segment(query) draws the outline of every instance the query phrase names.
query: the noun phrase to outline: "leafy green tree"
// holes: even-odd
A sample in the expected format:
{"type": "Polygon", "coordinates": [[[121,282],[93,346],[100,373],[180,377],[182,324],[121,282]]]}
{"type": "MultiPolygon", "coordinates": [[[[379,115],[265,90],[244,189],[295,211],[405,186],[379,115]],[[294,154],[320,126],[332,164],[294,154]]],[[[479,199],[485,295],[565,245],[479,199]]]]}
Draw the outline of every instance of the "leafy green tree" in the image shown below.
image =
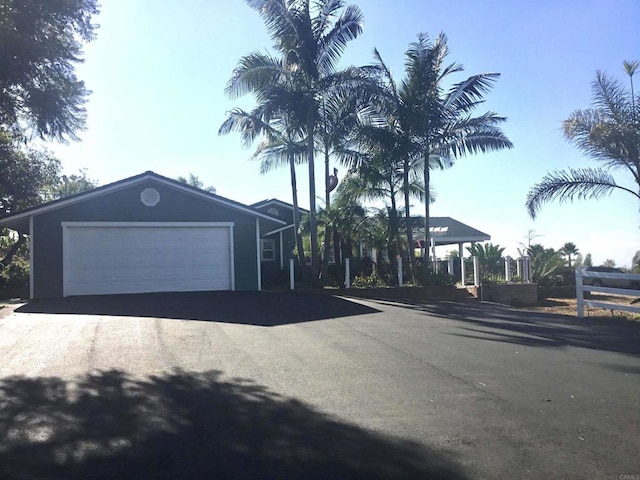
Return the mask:
{"type": "MultiPolygon", "coordinates": [[[[11,137],[7,132],[0,131],[0,183],[0,215],[10,214],[19,210],[37,205],[45,201],[59,182],[60,162],[48,152],[25,148],[23,142],[11,137]]],[[[21,232],[16,235],[6,235],[3,241],[4,247],[0,253],[1,257],[0,265],[5,266],[9,265],[18,251],[26,243],[26,235],[21,232]]]]}
{"type": "Polygon", "coordinates": [[[584,265],[584,258],[581,253],[578,253],[575,258],[575,260],[573,266],[574,269],[582,268],[584,265]]]}
{"type": "MultiPolygon", "coordinates": [[[[575,110],[563,124],[563,130],[565,137],[587,156],[601,164],[601,168],[589,168],[557,170],[545,175],[541,181],[532,187],[527,196],[526,207],[530,216],[535,218],[543,204],[553,200],[563,202],[578,199],[599,199],[616,191],[624,191],[635,197],[636,201],[640,200],[640,125],[637,121],[639,107],[635,102],[633,91],[633,82],[631,92],[627,91],[620,82],[599,71],[592,85],[592,107],[585,110],[575,110]],[[638,186],[637,192],[617,183],[610,172],[618,169],[629,173],[638,186]]],[[[632,62],[627,70],[632,80],[637,67],[637,62],[632,62]]]]}
{"type": "Polygon", "coordinates": [[[190,172],[188,177],[179,176],[175,179],[180,182],[188,185],[205,191],[211,193],[216,194],[216,188],[212,186],[205,186],[203,181],[196,175],[190,172]]]}
{"type": "Polygon", "coordinates": [[[592,267],[593,265],[592,261],[592,257],[590,253],[587,253],[585,257],[584,256],[583,266],[586,267],[592,267]]]}
{"type": "Polygon", "coordinates": [[[640,273],[640,250],[638,250],[634,255],[631,264],[631,268],[633,273],[640,273]]]}
{"type": "Polygon", "coordinates": [[[560,254],[567,257],[569,269],[572,267],[572,256],[578,255],[579,251],[575,243],[571,242],[566,242],[559,251],[560,254]]]}
{"type": "Polygon", "coordinates": [[[48,152],[26,148],[23,142],[11,137],[8,133],[0,131],[0,173],[0,214],[7,214],[42,203],[51,193],[52,189],[59,184],[60,161],[48,152]]]}
{"type": "Polygon", "coordinates": [[[604,267],[608,267],[612,268],[616,267],[616,263],[615,260],[611,259],[607,259],[603,262],[602,266],[604,267]]]}
{"type": "Polygon", "coordinates": [[[65,175],[59,176],[57,184],[52,186],[51,193],[53,199],[63,198],[68,196],[77,194],[90,189],[94,188],[98,185],[96,181],[88,178],[85,169],[81,169],[77,174],[65,175]]]}
{"type": "Polygon", "coordinates": [[[0,101],[0,129],[22,131],[22,126],[26,125],[42,137],[55,138],[76,138],[74,134],[84,126],[85,116],[84,104],[89,93],[84,84],[74,73],[74,65],[82,61],[82,44],[94,38],[95,25],[91,23],[92,16],[98,13],[97,0],[0,0],[0,101]]]}
{"type": "Polygon", "coordinates": [[[279,56],[275,57],[257,51],[241,58],[227,87],[227,93],[234,97],[251,92],[277,94],[281,110],[288,111],[296,119],[297,125],[306,131],[307,161],[309,170],[310,228],[312,270],[316,279],[318,271],[318,253],[316,210],[315,167],[316,134],[320,122],[323,99],[327,98],[332,90],[348,85],[354,78],[351,70],[339,71],[337,66],[346,44],[361,33],[363,21],[361,11],[353,5],[348,6],[341,0],[317,0],[311,5],[310,0],[247,0],[247,4],[260,14],[271,37],[275,43],[274,47],[279,56]],[[282,88],[277,92],[270,86],[274,84],[282,88]]]}

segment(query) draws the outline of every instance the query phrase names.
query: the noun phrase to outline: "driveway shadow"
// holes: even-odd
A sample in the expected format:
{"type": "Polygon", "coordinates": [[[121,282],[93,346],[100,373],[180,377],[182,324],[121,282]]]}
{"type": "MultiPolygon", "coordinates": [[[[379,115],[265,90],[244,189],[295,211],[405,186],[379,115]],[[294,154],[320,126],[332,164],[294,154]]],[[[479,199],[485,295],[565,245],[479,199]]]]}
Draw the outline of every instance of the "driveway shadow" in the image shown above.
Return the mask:
{"type": "Polygon", "coordinates": [[[243,380],[224,380],[218,371],[199,373],[175,371],[159,376],[133,377],[121,371],[96,371],[69,382],[57,377],[11,377],[0,380],[0,477],[10,479],[173,479],[368,479],[467,479],[451,458],[413,442],[385,437],[330,417],[294,399],[282,397],[262,386],[243,380]]]}
{"type": "Polygon", "coordinates": [[[537,347],[558,348],[570,346],[621,353],[640,356],[640,323],[616,318],[609,319],[586,317],[582,318],[520,310],[503,305],[481,302],[437,302],[420,304],[413,302],[404,301],[395,303],[433,316],[456,320],[461,331],[452,335],[537,347]]]}
{"type": "Polygon", "coordinates": [[[21,313],[76,314],[115,316],[128,316],[193,320],[271,326],[377,313],[379,310],[344,299],[333,296],[300,292],[186,292],[184,293],[163,293],[124,295],[86,296],[33,300],[14,311],[21,313]]]}

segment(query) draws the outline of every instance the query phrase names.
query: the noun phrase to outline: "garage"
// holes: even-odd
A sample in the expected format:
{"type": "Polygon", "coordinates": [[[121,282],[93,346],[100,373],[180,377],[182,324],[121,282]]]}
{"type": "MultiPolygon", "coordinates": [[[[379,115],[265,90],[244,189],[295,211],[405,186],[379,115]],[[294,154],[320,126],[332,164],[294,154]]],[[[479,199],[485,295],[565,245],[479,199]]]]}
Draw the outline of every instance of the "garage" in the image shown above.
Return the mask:
{"type": "Polygon", "coordinates": [[[72,296],[228,290],[241,291],[258,291],[262,289],[262,238],[270,232],[288,225],[285,221],[247,205],[151,172],[144,173],[0,217],[0,227],[6,227],[29,239],[30,275],[29,293],[31,298],[56,298],[72,296]]]}
{"type": "Polygon", "coordinates": [[[206,223],[162,223],[64,222],[63,229],[64,296],[157,292],[234,290],[232,260],[232,224],[206,223]]]}

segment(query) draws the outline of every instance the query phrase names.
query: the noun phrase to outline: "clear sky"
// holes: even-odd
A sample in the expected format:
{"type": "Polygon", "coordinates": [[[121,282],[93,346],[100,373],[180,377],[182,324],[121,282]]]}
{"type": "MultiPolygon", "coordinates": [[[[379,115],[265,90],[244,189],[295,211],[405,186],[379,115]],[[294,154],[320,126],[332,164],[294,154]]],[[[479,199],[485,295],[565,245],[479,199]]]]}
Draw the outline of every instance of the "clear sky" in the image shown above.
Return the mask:
{"type": "MultiPolygon", "coordinates": [[[[618,193],[604,200],[545,205],[535,222],[528,217],[524,205],[528,189],[550,170],[596,166],[563,138],[560,124],[573,110],[590,106],[592,80],[599,68],[627,83],[621,62],[640,58],[640,0],[398,0],[356,0],[365,17],[364,34],[346,47],[343,64],[365,65],[372,62],[372,49],[377,47],[398,80],[403,77],[404,52],[420,31],[434,37],[442,30],[449,36],[450,60],[464,64],[465,72],[453,80],[459,81],[477,72],[501,72],[501,77],[486,101],[486,108],[509,118],[503,128],[515,146],[513,150],[461,158],[451,169],[431,174],[437,197],[432,207],[432,216],[450,216],[491,235],[492,242],[508,248],[505,253],[513,256],[531,228],[546,247],[560,248],[565,241],[575,242],[582,254],[591,253],[595,265],[612,258],[619,266],[629,266],[634,253],[640,249],[640,219],[637,202],[630,194],[618,193]]],[[[76,70],[93,93],[87,106],[88,123],[79,143],[48,145],[61,160],[67,175],[86,167],[88,176],[102,185],[149,170],[170,177],[194,173],[207,185],[214,185],[218,194],[247,204],[274,197],[290,202],[289,176],[286,169],[261,176],[235,133],[221,138],[216,132],[232,107],[252,108],[252,97],[231,101],[224,96],[224,88],[240,56],[256,50],[268,51],[272,44],[257,13],[240,0],[103,0],[97,39],[85,47],[85,63],[76,70]]],[[[307,177],[303,166],[299,176],[299,196],[302,206],[308,206],[307,177]]],[[[618,171],[617,181],[633,188],[629,177],[618,171]]],[[[317,191],[322,196],[323,184],[320,170],[317,175],[317,191]]],[[[424,207],[416,202],[411,211],[419,215],[424,207]]]]}

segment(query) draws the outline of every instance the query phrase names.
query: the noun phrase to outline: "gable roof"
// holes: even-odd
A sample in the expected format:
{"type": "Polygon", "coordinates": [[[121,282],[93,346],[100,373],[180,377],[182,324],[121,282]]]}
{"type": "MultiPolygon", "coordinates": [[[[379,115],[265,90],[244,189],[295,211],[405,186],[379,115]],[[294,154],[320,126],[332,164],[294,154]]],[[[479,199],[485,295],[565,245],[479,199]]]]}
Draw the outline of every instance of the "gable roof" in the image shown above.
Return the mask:
{"type": "MultiPolygon", "coordinates": [[[[443,245],[459,243],[476,242],[488,241],[492,238],[487,234],[461,222],[450,217],[430,217],[430,230],[434,229],[441,231],[436,233],[435,238],[436,245],[443,245]]],[[[424,238],[424,217],[412,217],[412,225],[414,230],[424,238]]]]}
{"type": "MultiPolygon", "coordinates": [[[[262,208],[266,207],[270,205],[275,205],[289,209],[293,211],[293,205],[289,203],[273,198],[271,199],[266,199],[250,205],[250,207],[255,208],[262,208]]],[[[303,208],[298,206],[300,212],[305,213],[309,213],[309,210],[303,208]]]]}
{"type": "Polygon", "coordinates": [[[151,171],[147,172],[59,199],[55,200],[0,217],[0,226],[7,227],[24,233],[28,233],[29,218],[38,215],[79,203],[87,200],[105,195],[152,180],[160,184],[206,200],[216,204],[282,225],[287,225],[284,221],[243,204],[218,195],[214,194],[161,175],[151,171]]]}

